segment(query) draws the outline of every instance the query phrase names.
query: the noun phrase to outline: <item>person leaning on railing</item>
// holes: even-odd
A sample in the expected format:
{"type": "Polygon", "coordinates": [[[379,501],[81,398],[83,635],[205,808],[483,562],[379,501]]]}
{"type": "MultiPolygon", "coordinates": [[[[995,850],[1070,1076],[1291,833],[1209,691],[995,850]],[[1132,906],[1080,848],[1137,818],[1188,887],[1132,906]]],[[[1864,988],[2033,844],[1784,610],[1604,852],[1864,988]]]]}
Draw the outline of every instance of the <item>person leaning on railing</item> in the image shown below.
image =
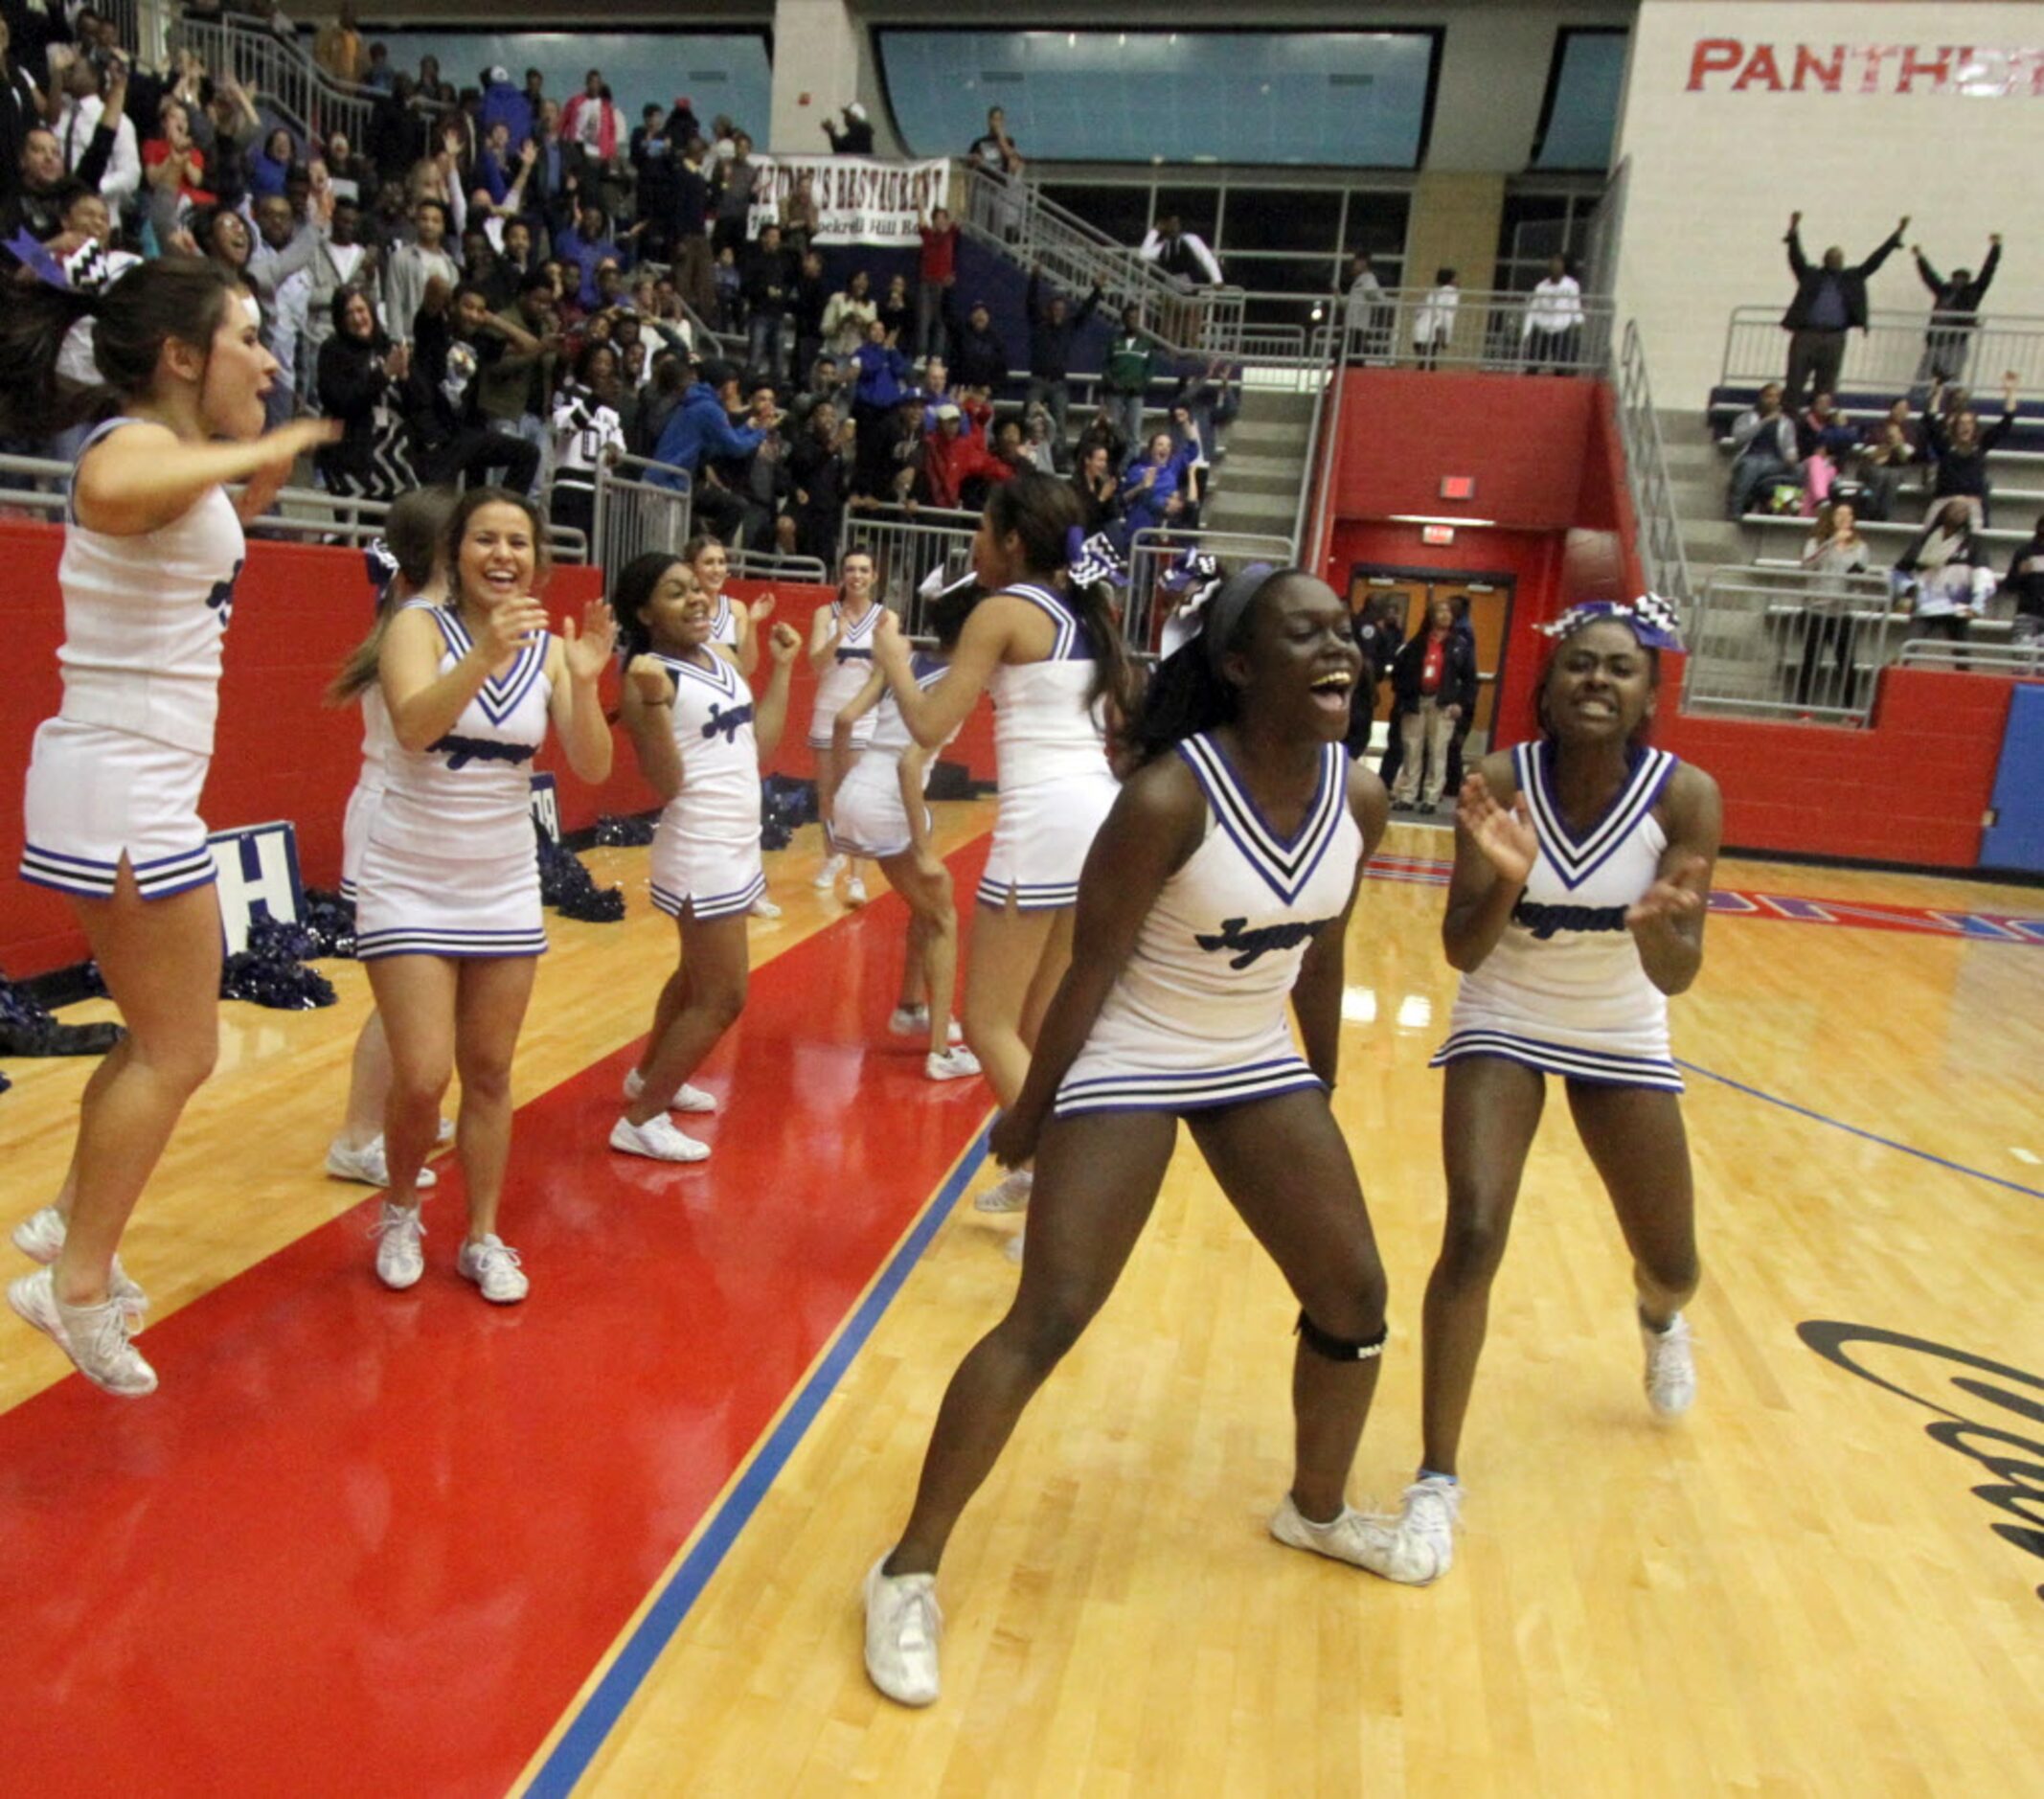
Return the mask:
{"type": "Polygon", "coordinates": [[[1549,258],[1546,277],[1534,285],[1528,303],[1522,329],[1523,366],[1528,374],[1539,374],[1544,366],[1558,376],[1568,374],[1579,362],[1581,329],[1584,317],[1579,284],[1569,274],[1565,259],[1558,255],[1549,258]]]}
{"type": "Polygon", "coordinates": [[[1857,533],[1854,509],[1841,501],[1820,507],[1801,558],[1801,568],[1825,579],[1812,585],[1803,615],[1803,639],[1800,663],[1793,685],[1793,699],[1801,707],[1812,704],[1827,649],[1835,657],[1836,688],[1828,703],[1844,706],[1852,704],[1854,684],[1853,652],[1854,628],[1851,611],[1849,577],[1870,571],[1871,559],[1866,540],[1857,533]]]}
{"type": "Polygon", "coordinates": [[[1946,501],[1911,542],[1896,562],[1891,580],[1898,594],[1913,594],[1913,631],[1917,637],[1936,637],[1962,644],[1968,638],[1970,620],[1985,606],[1996,586],[1971,514],[1963,497],[1946,501]]]}

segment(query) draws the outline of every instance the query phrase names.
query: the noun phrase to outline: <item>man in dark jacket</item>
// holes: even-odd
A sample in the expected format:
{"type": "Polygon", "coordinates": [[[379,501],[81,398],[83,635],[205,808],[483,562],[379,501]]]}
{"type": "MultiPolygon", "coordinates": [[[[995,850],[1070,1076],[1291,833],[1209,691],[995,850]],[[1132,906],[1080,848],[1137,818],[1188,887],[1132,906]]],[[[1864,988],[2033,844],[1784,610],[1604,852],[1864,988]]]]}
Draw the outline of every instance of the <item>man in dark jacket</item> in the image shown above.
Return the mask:
{"type": "Polygon", "coordinates": [[[1006,383],[1010,362],[1008,349],[992,326],[990,311],[984,300],[974,300],[962,325],[954,315],[947,321],[953,346],[948,361],[954,388],[985,388],[990,397],[999,393],[1006,383]]]}
{"type": "Polygon", "coordinates": [[[771,382],[779,383],[782,362],[784,323],[791,316],[799,269],[793,257],[783,245],[780,226],[768,223],[761,228],[758,242],[744,260],[742,281],[749,320],[748,365],[771,382]]]}
{"type": "Polygon", "coordinates": [[[1938,274],[1918,245],[1911,248],[1920,280],[1933,296],[1930,324],[1915,379],[1918,384],[1959,381],[1963,377],[1979,307],[1997,269],[2001,254],[2002,239],[1999,233],[1990,236],[1988,253],[1977,276],[1965,268],[1956,268],[1948,279],[1938,274]]]}
{"type": "Polygon", "coordinates": [[[843,126],[828,116],[822,122],[822,128],[834,153],[852,155],[872,155],[874,148],[874,130],[863,104],[855,101],[842,108],[843,126]]]}
{"type": "Polygon", "coordinates": [[[1068,440],[1069,363],[1073,340],[1094,313],[1103,296],[1097,284],[1074,314],[1064,294],[1055,292],[1044,298],[1041,269],[1032,268],[1027,290],[1027,308],[1030,324],[1030,377],[1027,404],[1043,403],[1050,412],[1056,440],[1061,445],[1068,440]]]}
{"type": "Polygon", "coordinates": [[[1893,235],[1861,263],[1847,267],[1840,246],[1828,247],[1818,267],[1811,268],[1803,252],[1799,234],[1801,212],[1792,214],[1785,239],[1789,263],[1798,283],[1797,291],[1782,320],[1782,328],[1791,333],[1784,404],[1791,412],[1818,391],[1836,394],[1849,329],[1866,330],[1868,320],[1867,282],[1902,241],[1910,219],[1904,215],[1893,235]]]}

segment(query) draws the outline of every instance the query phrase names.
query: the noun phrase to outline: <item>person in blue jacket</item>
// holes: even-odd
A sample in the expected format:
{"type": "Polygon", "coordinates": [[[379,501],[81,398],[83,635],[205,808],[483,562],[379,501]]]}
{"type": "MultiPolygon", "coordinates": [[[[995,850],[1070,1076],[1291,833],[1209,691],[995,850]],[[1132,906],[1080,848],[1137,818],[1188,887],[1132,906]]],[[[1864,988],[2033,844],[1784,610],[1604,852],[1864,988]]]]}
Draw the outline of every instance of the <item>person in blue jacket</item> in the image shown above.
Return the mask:
{"type": "MultiPolygon", "coordinates": [[[[707,460],[751,457],[769,433],[765,429],[737,425],[730,415],[741,404],[738,371],[727,362],[703,365],[700,379],[692,384],[663,428],[654,452],[656,462],[688,471],[693,483],[694,519],[728,544],[733,541],[745,513],[738,499],[704,474],[707,460]]],[[[679,489],[682,481],[666,469],[654,469],[647,477],[654,485],[679,489]]]]}

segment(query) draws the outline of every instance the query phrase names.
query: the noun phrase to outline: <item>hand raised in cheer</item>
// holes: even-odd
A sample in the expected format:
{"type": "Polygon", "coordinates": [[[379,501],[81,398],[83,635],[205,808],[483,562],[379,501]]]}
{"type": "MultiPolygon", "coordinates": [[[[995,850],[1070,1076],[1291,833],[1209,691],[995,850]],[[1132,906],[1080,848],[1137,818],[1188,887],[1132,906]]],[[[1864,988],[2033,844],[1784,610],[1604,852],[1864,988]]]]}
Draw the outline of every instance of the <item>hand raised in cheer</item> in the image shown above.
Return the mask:
{"type": "Polygon", "coordinates": [[[1496,800],[1480,771],[1467,774],[1457,800],[1456,820],[1502,879],[1523,887],[1538,855],[1538,843],[1527,799],[1523,793],[1515,795],[1509,810],[1496,800]]]}
{"type": "Polygon", "coordinates": [[[1690,856],[1670,873],[1660,877],[1625,913],[1626,927],[1637,935],[1651,932],[1671,932],[1682,923],[1705,911],[1709,898],[1702,886],[1710,865],[1700,856],[1690,856]]]}
{"type": "Polygon", "coordinates": [[[584,606],[579,626],[572,615],[563,620],[561,634],[565,666],[570,677],[580,684],[594,684],[613,655],[616,640],[616,621],[609,604],[601,600],[592,600],[584,606]]]}

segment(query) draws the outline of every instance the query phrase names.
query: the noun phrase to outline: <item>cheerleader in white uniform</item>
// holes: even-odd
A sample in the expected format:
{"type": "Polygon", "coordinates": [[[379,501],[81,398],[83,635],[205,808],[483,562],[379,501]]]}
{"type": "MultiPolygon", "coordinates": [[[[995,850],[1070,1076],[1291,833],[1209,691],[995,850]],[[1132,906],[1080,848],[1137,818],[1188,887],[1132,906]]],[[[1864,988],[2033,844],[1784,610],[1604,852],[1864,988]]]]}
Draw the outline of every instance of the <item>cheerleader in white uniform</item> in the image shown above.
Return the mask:
{"type": "MultiPolygon", "coordinates": [[[[759,627],[773,616],[777,599],[770,591],[748,603],[735,601],[723,590],[729,568],[728,553],[719,538],[700,533],[690,540],[682,552],[697,581],[713,599],[715,608],[711,641],[730,650],[741,675],[750,682],[759,662],[759,627]]],[[[749,907],[751,916],[768,921],[780,918],[784,910],[762,890],[749,907]]]]}
{"type": "Polygon", "coordinates": [[[716,1101],[688,1080],[742,1013],[748,980],[747,913],[764,886],[760,839],[760,764],[778,745],[785,721],[793,658],[802,646],[799,633],[784,623],[771,632],[772,676],[758,704],[731,655],[711,641],[715,604],[685,560],[653,552],[634,559],[620,575],[612,599],[629,659],[620,710],[645,777],[666,802],[651,850],[653,903],[677,921],[681,960],[661,992],[644,1054],[625,1082],[627,1107],[609,1136],[612,1149],[663,1161],[699,1162],[710,1148],[677,1129],[668,1112],[713,1112],[716,1101]]]}
{"type": "Polygon", "coordinates": [[[1011,1167],[1037,1157],[1029,1253],[1010,1313],[965,1356],[943,1399],[906,1532],[866,1582],[866,1667],[879,1690],[904,1704],[927,1704],[939,1695],[936,1570],[960,1514],[988,1476],[1028,1400],[1107,1298],[1142,1231],[1171,1158],[1180,1116],[1227,1196],[1280,1266],[1301,1306],[1291,1388],[1296,1419],[1294,1477],[1269,1526],[1283,1543],[1369,1567],[1385,1553],[1393,1529],[1347,1508],[1346,1484],[1374,1388],[1385,1333],[1385,1279],[1350,1152],[1328,1103],[1337,1067],[1345,937],[1364,861],[1389,815],[1383,785],[1343,751],[1360,664],[1342,600],[1307,573],[1259,566],[1234,575],[1206,603],[1203,632],[1158,670],[1132,735],[1139,761],[1083,867],[1073,961],[1048,1012],[1022,1093],[993,1128],[993,1153],[1011,1167]],[[1292,1047],[1287,1001],[1306,1053],[1292,1047]]]}
{"type": "Polygon", "coordinates": [[[154,1391],[157,1377],[128,1340],[145,1302],[116,1256],[125,1226],[188,1101],[216,1062],[221,939],[214,863],[197,808],[212,754],[223,641],[245,552],[241,521],[265,510],[301,454],[337,435],[334,426],[308,421],[262,436],[266,396],[278,366],[262,347],[254,299],[209,262],[168,258],[131,269],[97,299],[13,283],[0,315],[0,430],[43,434],[71,422],[53,375],[65,333],[90,308],[97,364],[122,410],[88,436],[77,461],[58,577],[64,610],[61,709],[36,730],[24,802],[23,878],[66,895],[127,1029],[84,1087],[74,1159],[57,1198],[14,1228],[14,1244],[44,1266],[9,1286],[13,1309],[55,1340],[95,1385],[127,1397],[154,1391]],[[248,483],[238,502],[222,484],[248,483]]]}
{"type": "MultiPolygon", "coordinates": [[[[833,798],[836,837],[850,854],[871,857],[911,908],[901,997],[888,1027],[897,1035],[929,1034],[924,1071],[932,1081],[965,1080],[981,1072],[976,1057],[959,1041],[952,1018],[958,943],[957,916],[950,873],[930,843],[930,817],[923,796],[935,752],[914,742],[883,675],[876,671],[855,699],[838,714],[834,729],[838,765],[851,764],[833,798]],[[872,717],[870,741],[854,756],[852,745],[859,722],[872,717]]],[[[975,578],[969,576],[939,595],[931,617],[938,652],[914,652],[910,673],[923,692],[941,680],[965,619],[983,595],[975,578]]]]}
{"type": "MultiPolygon", "coordinates": [[[[1100,588],[1067,580],[1081,538],[1079,502],[1066,481],[1029,471],[991,490],[973,548],[975,573],[989,596],[971,612],[946,675],[924,693],[912,677],[906,642],[888,621],[878,634],[875,653],[913,738],[927,748],[940,745],[962,725],[984,691],[992,696],[999,799],[992,846],[980,886],[964,1013],[965,1037],[1004,1107],[1013,1107],[1022,1090],[1039,1023],[1070,959],[1079,870],[1119,788],[1106,756],[1109,725],[1127,711],[1132,679],[1118,626],[1100,588]]],[[[1030,1174],[1020,1169],[975,1199],[981,1211],[1013,1211],[1027,1204],[1030,1174]]]]}
{"type": "MultiPolygon", "coordinates": [[[[845,900],[853,906],[865,904],[868,895],[854,859],[851,861],[833,835],[833,805],[836,786],[849,771],[849,764],[840,761],[833,727],[837,715],[856,697],[874,670],[874,639],[887,612],[874,596],[876,567],[871,551],[854,547],[842,558],[838,598],[813,615],[806,654],[818,678],[807,740],[814,760],[819,806],[826,840],[826,858],[812,884],[821,892],[832,892],[840,876],[850,869],[845,900]]],[[[869,714],[855,726],[851,744],[861,751],[871,740],[874,721],[869,714]]]]}
{"type": "Polygon", "coordinates": [[[1691,1164],[1678,1096],[1683,1082],[1669,1052],[1667,996],[1686,991],[1699,971],[1707,900],[1721,830],[1720,795],[1709,775],[1642,741],[1655,710],[1659,650],[1680,648],[1666,603],[1650,596],[1631,606],[1578,604],[1549,629],[1560,642],[1538,691],[1542,739],[1487,758],[1465,782],[1457,808],[1457,854],[1442,931],[1449,962],[1464,974],[1446,1040],[1433,1060],[1446,1069],[1442,1127],[1448,1192],[1445,1235],[1425,1298],[1422,1466],[1406,1497],[1393,1578],[1425,1583],[1448,1569],[1460,1502],[1459,1447],[1488,1319],[1490,1286],[1501,1262],[1524,1166],[1543,1110],[1546,1076],[1561,1077],[1577,1130],[1608,1193],[1632,1257],[1647,1400],[1657,1417],[1676,1418],[1692,1404],[1696,1380],[1683,1308],[1699,1284],[1691,1164]]]}
{"type": "Polygon", "coordinates": [[[394,1068],[383,1128],[389,1187],[377,1223],[376,1271],[386,1286],[402,1290],[423,1274],[419,1173],[435,1139],[441,1100],[457,1066],[462,1080],[457,1139],[466,1190],[468,1227],[456,1265],[494,1304],[525,1298],[529,1278],[495,1228],[511,1128],[511,1067],[538,957],[546,947],[530,809],[530,766],[552,722],[575,775],[594,785],[608,777],[613,744],[597,688],[615,637],[609,608],[595,601],[555,639],[531,587],[543,571],[543,524],[528,499],[482,487],[466,492],[450,517],[445,542],[449,601],[405,604],[383,629],[378,677],[394,733],[384,790],[357,873],[357,945],[384,1020],[394,1068]]]}
{"type": "MultiPolygon", "coordinates": [[[[385,520],[385,536],[369,547],[373,580],[378,581],[377,626],[328,691],[329,705],[360,704],[363,717],[362,768],[344,815],[341,896],[352,904],[358,899],[357,875],[385,786],[387,762],[394,739],[376,673],[384,626],[400,606],[414,599],[444,600],[444,579],[440,567],[443,540],[458,496],[451,488],[432,488],[407,492],[393,504],[385,520]]],[[[373,1008],[359,1032],[352,1061],[350,1088],[342,1127],[329,1145],[325,1166],[329,1176],[383,1188],[388,1182],[382,1133],[391,1072],[389,1047],[380,1013],[373,1008]]],[[[430,1168],[420,1171],[419,1187],[431,1189],[438,1179],[430,1168]]],[[[451,1139],[451,1121],[441,1120],[437,1142],[451,1139]]]]}

